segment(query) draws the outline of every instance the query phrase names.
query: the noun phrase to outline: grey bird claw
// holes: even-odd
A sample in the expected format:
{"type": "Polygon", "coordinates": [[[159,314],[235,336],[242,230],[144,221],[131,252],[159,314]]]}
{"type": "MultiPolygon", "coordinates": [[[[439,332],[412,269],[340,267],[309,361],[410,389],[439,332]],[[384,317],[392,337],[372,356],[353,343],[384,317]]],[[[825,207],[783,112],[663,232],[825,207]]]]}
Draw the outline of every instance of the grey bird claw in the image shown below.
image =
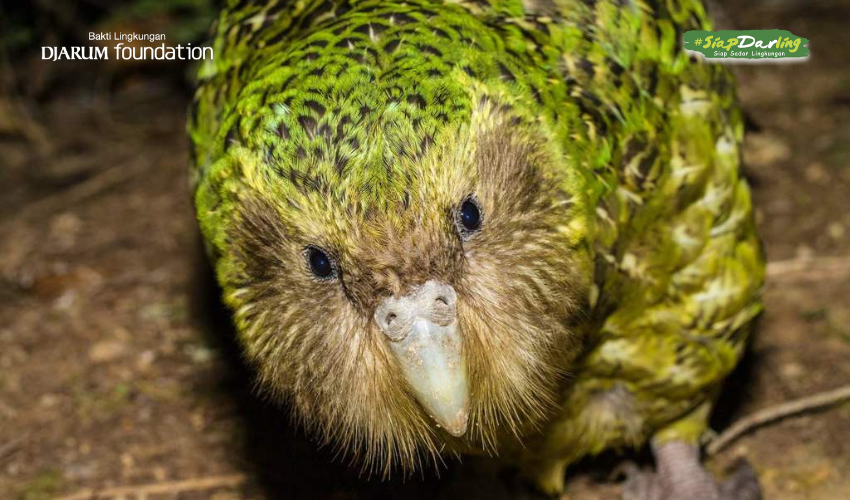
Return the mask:
{"type": "MultiPolygon", "coordinates": [[[[762,500],[761,491],[755,471],[745,460],[740,459],[733,465],[725,481],[719,483],[696,461],[690,463],[687,457],[677,454],[677,463],[671,467],[669,463],[659,466],[659,471],[641,470],[631,463],[627,463],[616,468],[627,476],[623,485],[622,500],[762,500]]],[[[665,461],[665,457],[656,456],[659,462],[665,461]]]]}
{"type": "Polygon", "coordinates": [[[761,490],[756,473],[752,467],[744,458],[737,460],[726,480],[721,486],[721,498],[724,500],[762,500],[761,490]]]}

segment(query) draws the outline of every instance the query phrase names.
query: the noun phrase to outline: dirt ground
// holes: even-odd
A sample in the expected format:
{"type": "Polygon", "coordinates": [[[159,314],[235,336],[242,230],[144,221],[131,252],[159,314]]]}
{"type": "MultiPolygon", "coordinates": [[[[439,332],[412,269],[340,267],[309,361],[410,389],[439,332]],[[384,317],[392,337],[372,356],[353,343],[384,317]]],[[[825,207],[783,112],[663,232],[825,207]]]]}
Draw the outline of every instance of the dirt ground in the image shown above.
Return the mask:
{"type": "MultiPolygon", "coordinates": [[[[249,499],[512,498],[520,491],[508,475],[495,472],[483,460],[450,461],[444,469],[405,481],[365,479],[328,450],[320,450],[289,423],[286,412],[252,395],[250,375],[242,366],[200,252],[186,185],[187,145],[184,128],[188,92],[181,79],[167,73],[128,72],[73,63],[76,79],[50,83],[63,73],[60,62],[45,76],[24,61],[12,69],[51,91],[27,102],[27,113],[0,113],[0,336],[0,498],[22,500],[112,498],[249,499]]],[[[746,149],[747,175],[753,185],[761,230],[771,264],[765,312],[750,354],[729,385],[714,422],[717,430],[758,409],[850,383],[850,264],[850,121],[849,8],[787,0],[771,0],[745,6],[727,2],[727,14],[741,28],[783,28],[810,39],[811,59],[805,64],[737,66],[741,100],[753,123],[746,149]],[[798,268],[787,262],[812,259],[798,268]]],[[[757,469],[767,500],[850,500],[850,403],[832,409],[785,420],[746,435],[708,462],[718,472],[743,455],[757,469]]],[[[619,486],[607,479],[616,457],[582,463],[570,477],[566,499],[618,499],[619,486]]]]}

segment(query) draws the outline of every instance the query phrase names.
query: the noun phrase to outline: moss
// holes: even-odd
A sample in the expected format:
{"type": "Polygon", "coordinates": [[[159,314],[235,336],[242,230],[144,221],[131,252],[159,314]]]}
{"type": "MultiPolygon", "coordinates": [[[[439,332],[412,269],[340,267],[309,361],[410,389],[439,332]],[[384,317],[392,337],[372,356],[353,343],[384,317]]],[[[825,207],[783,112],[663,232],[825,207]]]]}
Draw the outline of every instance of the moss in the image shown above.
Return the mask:
{"type": "Polygon", "coordinates": [[[52,498],[60,488],[63,482],[62,474],[58,471],[54,470],[44,470],[19,489],[15,497],[16,500],[46,500],[52,498]]]}

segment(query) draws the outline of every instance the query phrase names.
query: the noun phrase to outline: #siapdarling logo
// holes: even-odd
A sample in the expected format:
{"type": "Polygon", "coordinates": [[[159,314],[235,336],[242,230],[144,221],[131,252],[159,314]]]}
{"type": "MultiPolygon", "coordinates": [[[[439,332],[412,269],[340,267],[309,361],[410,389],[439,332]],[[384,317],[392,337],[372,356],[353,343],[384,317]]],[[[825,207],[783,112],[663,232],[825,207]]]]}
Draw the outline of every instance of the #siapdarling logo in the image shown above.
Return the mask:
{"type": "Polygon", "coordinates": [[[794,35],[786,30],[732,30],[710,31],[689,31],[684,34],[684,48],[689,51],[699,52],[707,59],[757,60],[772,59],[807,58],[810,52],[805,46],[810,40],[794,35]]]}

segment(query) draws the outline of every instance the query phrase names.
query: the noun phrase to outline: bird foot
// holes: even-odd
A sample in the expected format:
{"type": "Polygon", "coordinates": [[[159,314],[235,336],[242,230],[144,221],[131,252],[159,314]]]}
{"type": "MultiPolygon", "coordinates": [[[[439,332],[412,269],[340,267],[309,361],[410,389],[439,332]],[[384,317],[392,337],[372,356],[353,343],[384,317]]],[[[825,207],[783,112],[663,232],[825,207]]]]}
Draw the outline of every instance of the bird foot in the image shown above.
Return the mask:
{"type": "Polygon", "coordinates": [[[658,466],[657,472],[641,470],[633,464],[624,465],[622,469],[626,476],[626,480],[623,486],[622,500],[761,500],[761,493],[756,474],[750,465],[744,460],[740,460],[733,467],[725,482],[719,483],[701,465],[697,454],[677,447],[689,446],[682,443],[668,443],[654,449],[658,466]],[[672,445],[674,448],[661,449],[672,445]]]}

